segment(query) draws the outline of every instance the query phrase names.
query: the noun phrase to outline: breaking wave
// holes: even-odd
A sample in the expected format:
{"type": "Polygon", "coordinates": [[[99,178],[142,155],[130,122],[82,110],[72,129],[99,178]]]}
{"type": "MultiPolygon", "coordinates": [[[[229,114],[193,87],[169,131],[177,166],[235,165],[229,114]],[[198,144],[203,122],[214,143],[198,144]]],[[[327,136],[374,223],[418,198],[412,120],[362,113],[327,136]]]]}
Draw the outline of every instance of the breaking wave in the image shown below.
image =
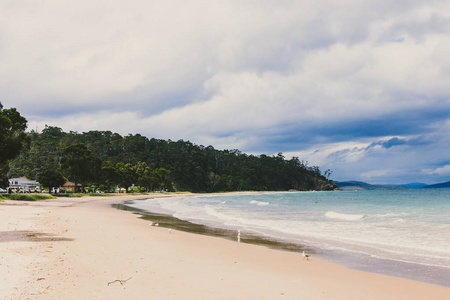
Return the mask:
{"type": "Polygon", "coordinates": [[[363,214],[348,214],[340,213],[332,211],[329,211],[324,215],[328,218],[332,219],[336,219],[348,221],[356,221],[361,220],[366,216],[363,214]]]}
{"type": "Polygon", "coordinates": [[[254,204],[262,206],[264,205],[268,205],[271,203],[269,202],[265,202],[253,200],[249,202],[251,203],[249,204],[254,204]]]}

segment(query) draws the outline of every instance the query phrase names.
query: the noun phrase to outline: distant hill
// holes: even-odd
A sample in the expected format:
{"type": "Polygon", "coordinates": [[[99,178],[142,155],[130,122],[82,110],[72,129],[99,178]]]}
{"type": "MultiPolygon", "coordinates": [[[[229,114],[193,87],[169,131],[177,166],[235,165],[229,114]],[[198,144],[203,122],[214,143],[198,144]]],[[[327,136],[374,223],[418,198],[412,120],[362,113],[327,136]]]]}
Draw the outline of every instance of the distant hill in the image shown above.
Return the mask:
{"type": "Polygon", "coordinates": [[[409,184],[394,185],[392,186],[403,187],[404,187],[412,189],[418,189],[423,188],[428,185],[424,183],[407,183],[409,184]]]}
{"type": "Polygon", "coordinates": [[[380,185],[373,185],[365,182],[357,181],[348,181],[342,182],[334,181],[338,186],[340,189],[345,190],[375,190],[396,189],[407,189],[407,187],[403,186],[380,185]]]}
{"type": "Polygon", "coordinates": [[[450,188],[450,181],[449,181],[447,182],[446,182],[430,185],[425,186],[424,188],[450,188]]]}

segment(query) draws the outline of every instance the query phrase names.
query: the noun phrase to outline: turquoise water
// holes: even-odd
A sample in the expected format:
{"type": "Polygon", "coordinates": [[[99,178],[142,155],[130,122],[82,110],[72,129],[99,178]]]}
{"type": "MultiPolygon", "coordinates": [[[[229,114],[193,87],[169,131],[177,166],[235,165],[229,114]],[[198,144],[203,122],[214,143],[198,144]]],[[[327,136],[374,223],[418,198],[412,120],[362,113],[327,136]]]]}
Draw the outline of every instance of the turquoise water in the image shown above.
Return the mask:
{"type": "Polygon", "coordinates": [[[294,242],[316,249],[317,255],[327,258],[347,257],[348,262],[355,261],[356,256],[367,265],[367,257],[374,261],[375,271],[385,272],[377,267],[376,259],[393,262],[399,268],[406,268],[400,264],[413,264],[418,271],[424,266],[429,273],[433,268],[445,271],[441,275],[433,271],[437,277],[450,271],[450,189],[411,189],[407,190],[342,191],[320,192],[277,193],[212,195],[149,199],[142,201],[136,201],[129,206],[144,210],[169,214],[177,218],[211,226],[232,229],[272,237],[283,241],[294,242]]]}

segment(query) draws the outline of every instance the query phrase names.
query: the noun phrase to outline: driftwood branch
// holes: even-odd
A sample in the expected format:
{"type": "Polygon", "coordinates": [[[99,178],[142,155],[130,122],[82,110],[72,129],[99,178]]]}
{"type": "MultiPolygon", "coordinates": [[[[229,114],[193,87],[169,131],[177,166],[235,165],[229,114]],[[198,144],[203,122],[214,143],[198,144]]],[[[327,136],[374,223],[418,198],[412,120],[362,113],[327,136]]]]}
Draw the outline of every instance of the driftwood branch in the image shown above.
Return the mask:
{"type": "Polygon", "coordinates": [[[129,278],[125,280],[121,280],[123,279],[119,280],[119,279],[109,282],[108,283],[108,287],[110,284],[114,284],[112,283],[118,282],[122,285],[132,278],[132,277],[129,278]]]}

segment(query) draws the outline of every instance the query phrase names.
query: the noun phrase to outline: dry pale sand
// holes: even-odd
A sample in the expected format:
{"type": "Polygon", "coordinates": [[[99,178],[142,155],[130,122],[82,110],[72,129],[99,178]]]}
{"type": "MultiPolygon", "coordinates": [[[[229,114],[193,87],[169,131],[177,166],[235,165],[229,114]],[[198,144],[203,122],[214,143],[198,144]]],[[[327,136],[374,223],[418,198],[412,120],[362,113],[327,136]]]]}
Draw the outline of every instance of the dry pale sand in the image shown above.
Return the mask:
{"type": "Polygon", "coordinates": [[[450,299],[450,288],[377,274],[351,270],[343,266],[322,261],[312,257],[309,261],[303,260],[301,254],[269,249],[264,247],[234,242],[223,239],[179,232],[169,233],[168,229],[152,226],[132,213],[111,208],[110,204],[120,202],[130,197],[95,197],[77,199],[69,198],[32,202],[6,201],[0,204],[0,299],[397,299],[450,299]]]}

